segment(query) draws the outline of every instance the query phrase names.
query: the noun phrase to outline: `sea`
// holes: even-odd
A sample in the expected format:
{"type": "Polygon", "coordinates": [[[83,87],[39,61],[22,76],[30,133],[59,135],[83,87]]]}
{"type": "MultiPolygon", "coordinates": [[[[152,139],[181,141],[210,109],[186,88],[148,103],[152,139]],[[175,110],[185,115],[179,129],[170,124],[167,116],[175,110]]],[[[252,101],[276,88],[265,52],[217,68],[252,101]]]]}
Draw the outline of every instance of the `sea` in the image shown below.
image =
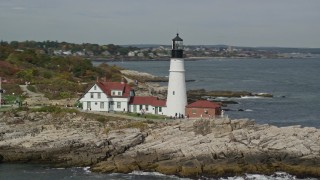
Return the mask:
{"type": "MultiPolygon", "coordinates": [[[[221,100],[233,100],[239,104],[228,105],[226,109],[230,110],[225,112],[230,118],[246,118],[253,119],[259,124],[270,124],[278,126],[287,126],[296,125],[316,127],[320,128],[320,58],[306,59],[238,59],[217,58],[213,59],[185,61],[185,72],[186,80],[194,80],[186,84],[188,90],[200,89],[215,90],[246,91],[256,93],[268,93],[273,95],[273,98],[250,97],[232,98],[217,98],[221,100]]],[[[155,60],[153,61],[110,62],[107,64],[116,65],[128,69],[150,73],[159,76],[169,76],[170,61],[159,61],[155,60]]],[[[96,65],[102,62],[94,62],[96,65]]],[[[167,86],[167,82],[161,84],[167,86]]]]}
{"type": "MultiPolygon", "coordinates": [[[[246,91],[256,93],[268,93],[273,95],[273,98],[251,97],[246,97],[225,99],[221,97],[220,100],[231,100],[237,102],[237,104],[229,104],[226,108],[229,110],[224,113],[231,118],[246,118],[255,120],[259,124],[269,124],[277,126],[285,126],[300,125],[303,127],[313,127],[320,128],[320,59],[315,58],[305,59],[243,59],[213,58],[212,59],[194,60],[185,60],[185,74],[187,80],[194,80],[187,83],[187,90],[200,89],[215,90],[246,91]]],[[[157,180],[172,179],[188,179],[175,176],[168,176],[154,172],[145,172],[137,171],[127,174],[114,173],[110,174],[97,173],[91,172],[89,167],[55,168],[46,165],[32,164],[0,164],[0,180],[21,180],[46,179],[51,180],[60,179],[73,180],[92,179],[123,180],[121,179],[136,180],[144,180],[153,179],[157,180]]],[[[170,61],[151,60],[149,61],[135,61],[105,62],[110,65],[116,65],[124,68],[153,74],[159,76],[169,76],[170,61]]],[[[198,179],[239,180],[283,180],[300,179],[285,172],[278,172],[272,175],[249,174],[233,177],[224,177],[212,178],[202,177],[198,179]]],[[[100,61],[94,61],[94,66],[103,63],[100,61]]],[[[305,177],[301,179],[318,179],[305,177]]],[[[160,84],[166,86],[166,83],[160,84]]]]}

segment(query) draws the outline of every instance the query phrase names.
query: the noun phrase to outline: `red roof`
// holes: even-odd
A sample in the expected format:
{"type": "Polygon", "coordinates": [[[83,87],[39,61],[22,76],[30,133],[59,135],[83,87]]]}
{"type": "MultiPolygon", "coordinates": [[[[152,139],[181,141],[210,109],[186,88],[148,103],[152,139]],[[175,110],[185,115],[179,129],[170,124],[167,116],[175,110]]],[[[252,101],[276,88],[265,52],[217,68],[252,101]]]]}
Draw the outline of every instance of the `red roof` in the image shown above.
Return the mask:
{"type": "Polygon", "coordinates": [[[197,101],[192,103],[186,106],[188,108],[217,108],[222,107],[219,104],[215,103],[205,100],[199,100],[197,101]]]}
{"type": "Polygon", "coordinates": [[[165,100],[161,100],[156,97],[148,96],[136,96],[132,97],[129,103],[129,104],[140,105],[150,105],[156,107],[164,107],[166,106],[166,102],[165,100]]]}
{"type": "Polygon", "coordinates": [[[111,93],[112,90],[117,90],[122,91],[122,96],[118,96],[121,97],[128,97],[130,96],[130,92],[132,89],[128,84],[119,82],[98,82],[96,83],[108,96],[112,96],[111,93]]]}

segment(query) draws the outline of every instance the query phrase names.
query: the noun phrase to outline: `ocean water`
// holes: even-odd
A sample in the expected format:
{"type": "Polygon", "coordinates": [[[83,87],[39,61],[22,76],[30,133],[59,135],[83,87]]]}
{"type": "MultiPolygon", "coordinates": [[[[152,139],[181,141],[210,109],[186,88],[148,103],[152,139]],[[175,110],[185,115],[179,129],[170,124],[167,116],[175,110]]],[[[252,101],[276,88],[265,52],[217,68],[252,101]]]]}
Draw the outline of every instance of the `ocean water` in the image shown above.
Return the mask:
{"type": "MultiPolygon", "coordinates": [[[[320,59],[225,59],[215,59],[191,61],[185,61],[186,79],[196,81],[187,83],[187,89],[193,89],[220,90],[247,91],[255,93],[270,93],[275,96],[272,98],[236,98],[228,100],[234,100],[240,104],[228,105],[226,113],[230,118],[247,118],[256,120],[257,123],[262,124],[266,123],[279,126],[300,125],[305,126],[320,127],[320,59]]],[[[140,61],[124,62],[113,62],[107,63],[134,70],[147,72],[159,76],[169,76],[169,61],[155,61],[144,62],[140,61]]],[[[167,85],[166,83],[161,85],[167,85]]]]}
{"type": "MultiPolygon", "coordinates": [[[[317,127],[320,128],[320,59],[209,59],[211,60],[185,61],[186,75],[186,79],[192,79],[196,81],[187,83],[187,89],[196,89],[203,88],[207,90],[219,90],[248,91],[256,93],[270,93],[275,96],[272,98],[238,98],[232,99],[240,103],[235,105],[229,105],[227,108],[232,110],[225,113],[232,118],[246,118],[255,119],[257,123],[262,124],[267,123],[279,126],[297,125],[317,127]],[[245,111],[238,111],[240,109],[245,111]]],[[[61,179],[70,180],[97,179],[118,180],[122,179],[137,180],[146,180],[150,179],[161,180],[167,179],[172,180],[181,178],[174,176],[166,176],[159,173],[155,173],[141,172],[137,171],[129,174],[104,174],[91,172],[89,168],[53,168],[45,165],[25,164],[0,164],[0,180],[40,180],[45,179],[52,180],[61,179]]],[[[155,75],[164,76],[169,76],[169,61],[136,61],[132,62],[111,62],[107,64],[114,64],[129,69],[147,72],[155,75]]],[[[246,174],[240,177],[223,177],[217,179],[221,180],[286,180],[299,179],[294,176],[282,172],[278,172],[270,176],[255,174],[246,174]]],[[[303,178],[306,179],[317,179],[315,178],[303,178]]],[[[200,179],[211,179],[204,177],[200,179]]]]}
{"type": "MultiPolygon", "coordinates": [[[[0,164],[0,179],[3,180],[102,180],[100,179],[107,180],[190,180],[187,178],[182,178],[175,176],[169,176],[154,172],[147,172],[135,171],[131,173],[127,174],[114,173],[110,174],[100,173],[94,173],[90,171],[89,167],[59,168],[52,168],[48,166],[44,165],[24,164],[0,164]]],[[[305,178],[301,179],[286,173],[282,172],[277,172],[272,175],[266,176],[267,175],[251,174],[246,174],[242,176],[227,177],[215,178],[201,177],[198,179],[213,180],[316,180],[316,178],[305,178]]]]}

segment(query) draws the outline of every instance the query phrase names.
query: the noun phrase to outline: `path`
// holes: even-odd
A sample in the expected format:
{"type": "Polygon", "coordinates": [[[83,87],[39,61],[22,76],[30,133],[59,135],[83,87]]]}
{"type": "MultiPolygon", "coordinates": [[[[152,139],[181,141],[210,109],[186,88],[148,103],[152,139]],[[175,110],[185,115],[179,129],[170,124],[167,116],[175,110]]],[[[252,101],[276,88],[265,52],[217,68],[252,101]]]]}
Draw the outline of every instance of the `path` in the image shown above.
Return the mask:
{"type": "Polygon", "coordinates": [[[44,98],[44,94],[40,93],[33,92],[27,89],[27,85],[19,85],[21,89],[27,97],[24,101],[24,103],[27,103],[29,105],[43,105],[48,103],[49,101],[49,99],[45,97],[44,98]]]}

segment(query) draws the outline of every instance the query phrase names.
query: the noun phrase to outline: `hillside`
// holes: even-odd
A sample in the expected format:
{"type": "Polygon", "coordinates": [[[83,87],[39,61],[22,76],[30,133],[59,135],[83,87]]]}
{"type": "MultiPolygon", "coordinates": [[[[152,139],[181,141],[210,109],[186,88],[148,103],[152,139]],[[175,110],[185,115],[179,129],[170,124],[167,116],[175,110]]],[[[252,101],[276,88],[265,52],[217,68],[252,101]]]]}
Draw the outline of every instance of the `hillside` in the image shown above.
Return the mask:
{"type": "Polygon", "coordinates": [[[1,49],[0,70],[0,75],[4,81],[2,84],[2,88],[6,90],[5,97],[9,98],[13,94],[21,96],[21,91],[18,85],[21,84],[30,83],[29,90],[42,93],[49,99],[55,99],[79,97],[79,93],[84,92],[87,87],[98,77],[105,77],[113,81],[120,81],[121,77],[120,68],[113,66],[109,66],[106,64],[102,64],[97,67],[93,66],[90,60],[85,59],[81,57],[67,56],[68,57],[58,56],[52,56],[40,53],[32,49],[18,51],[11,48],[4,48],[2,45],[1,49]]]}

